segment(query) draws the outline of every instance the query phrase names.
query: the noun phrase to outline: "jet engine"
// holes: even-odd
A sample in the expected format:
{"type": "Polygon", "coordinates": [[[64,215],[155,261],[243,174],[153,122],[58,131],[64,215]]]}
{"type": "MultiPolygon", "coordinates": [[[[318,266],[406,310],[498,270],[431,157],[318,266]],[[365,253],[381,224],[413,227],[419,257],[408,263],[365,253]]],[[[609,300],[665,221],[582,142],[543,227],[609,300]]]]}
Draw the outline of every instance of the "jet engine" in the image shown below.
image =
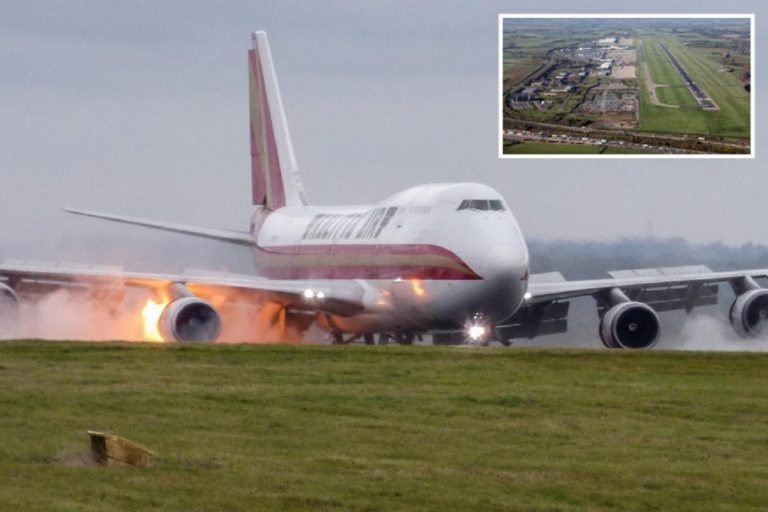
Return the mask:
{"type": "Polygon", "coordinates": [[[648,349],[656,344],[660,331],[660,321],[656,312],[646,304],[638,302],[629,301],[616,304],[606,311],[601,320],[599,328],[600,337],[605,346],[609,348],[648,349]]]}
{"type": "Polygon", "coordinates": [[[164,340],[170,341],[189,342],[193,341],[206,342],[214,342],[221,332],[221,317],[210,303],[195,296],[185,296],[177,299],[169,303],[162,312],[158,322],[159,331],[164,340]]]}
{"type": "Polygon", "coordinates": [[[751,289],[737,296],[730,309],[729,319],[735,331],[742,337],[749,337],[760,336],[768,323],[768,289],[758,288],[756,289],[751,289]]]}

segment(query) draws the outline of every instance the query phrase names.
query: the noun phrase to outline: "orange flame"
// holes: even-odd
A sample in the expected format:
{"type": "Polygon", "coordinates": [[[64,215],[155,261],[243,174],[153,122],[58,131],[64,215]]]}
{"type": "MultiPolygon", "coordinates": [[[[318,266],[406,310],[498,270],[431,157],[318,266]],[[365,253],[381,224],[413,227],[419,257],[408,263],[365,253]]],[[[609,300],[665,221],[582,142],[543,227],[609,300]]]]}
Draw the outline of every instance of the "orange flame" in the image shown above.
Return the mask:
{"type": "Polygon", "coordinates": [[[411,282],[414,293],[419,297],[423,297],[425,294],[425,289],[424,289],[422,281],[418,279],[411,279],[411,282]]]}
{"type": "Polygon", "coordinates": [[[151,298],[149,298],[142,311],[144,337],[149,341],[158,342],[162,342],[166,341],[162,337],[159,331],[159,320],[162,313],[165,308],[166,304],[156,302],[151,298]]]}

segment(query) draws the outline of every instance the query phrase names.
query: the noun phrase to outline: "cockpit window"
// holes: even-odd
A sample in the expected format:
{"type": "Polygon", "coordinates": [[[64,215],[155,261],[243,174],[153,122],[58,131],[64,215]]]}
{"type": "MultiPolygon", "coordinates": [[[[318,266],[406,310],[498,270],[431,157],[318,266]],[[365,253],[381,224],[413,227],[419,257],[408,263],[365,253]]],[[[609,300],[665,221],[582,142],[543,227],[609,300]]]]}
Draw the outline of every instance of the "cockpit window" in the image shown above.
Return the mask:
{"type": "Polygon", "coordinates": [[[506,209],[503,202],[498,199],[493,200],[477,199],[465,199],[460,204],[457,210],[464,210],[466,209],[480,211],[503,211],[506,209]]]}

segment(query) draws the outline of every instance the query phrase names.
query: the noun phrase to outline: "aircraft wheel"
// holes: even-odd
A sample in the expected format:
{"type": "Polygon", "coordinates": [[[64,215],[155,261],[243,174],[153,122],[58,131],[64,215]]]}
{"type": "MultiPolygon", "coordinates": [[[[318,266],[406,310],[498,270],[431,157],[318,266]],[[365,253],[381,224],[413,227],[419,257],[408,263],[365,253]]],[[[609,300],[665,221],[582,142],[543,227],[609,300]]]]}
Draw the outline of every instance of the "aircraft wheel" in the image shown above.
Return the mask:
{"type": "Polygon", "coordinates": [[[401,333],[397,335],[397,340],[399,344],[406,345],[411,345],[414,343],[415,337],[413,334],[407,333],[401,333]]]}

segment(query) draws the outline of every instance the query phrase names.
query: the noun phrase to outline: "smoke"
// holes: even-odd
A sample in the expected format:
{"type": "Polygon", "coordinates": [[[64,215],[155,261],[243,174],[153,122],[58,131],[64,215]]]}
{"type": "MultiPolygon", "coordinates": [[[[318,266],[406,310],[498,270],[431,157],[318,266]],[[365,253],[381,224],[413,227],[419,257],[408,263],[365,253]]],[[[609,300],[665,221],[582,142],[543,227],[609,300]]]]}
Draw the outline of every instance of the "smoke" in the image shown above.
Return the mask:
{"type": "Polygon", "coordinates": [[[320,341],[315,333],[303,333],[301,329],[286,322],[281,307],[275,304],[252,305],[235,303],[231,305],[223,305],[219,311],[222,317],[222,331],[217,343],[256,343],[260,344],[281,343],[316,343],[320,341]]]}
{"type": "MultiPolygon", "coordinates": [[[[154,341],[146,336],[141,311],[152,295],[149,290],[126,287],[112,287],[108,295],[92,289],[60,289],[38,297],[22,296],[18,309],[10,315],[7,310],[0,311],[0,339],[34,339],[100,341],[118,340],[133,341],[154,341]]],[[[259,302],[259,296],[245,292],[228,292],[223,294],[200,288],[197,292],[212,303],[222,316],[222,332],[217,343],[327,343],[327,335],[314,324],[310,325],[311,317],[292,316],[280,305],[270,302],[259,302]]],[[[721,311],[697,311],[688,317],[676,312],[663,314],[663,331],[669,336],[662,339],[657,348],[675,350],[698,351],[768,351],[768,339],[752,338],[745,339],[737,335],[721,311]]],[[[529,343],[546,346],[576,346],[595,347],[600,346],[594,334],[596,320],[593,310],[581,312],[577,306],[571,313],[577,320],[567,336],[546,336],[529,343]],[[581,331],[580,327],[585,327],[583,337],[577,335],[581,331]]],[[[519,345],[530,344],[522,340],[519,345]]]]}
{"type": "Polygon", "coordinates": [[[4,315],[5,319],[0,330],[0,339],[60,339],[91,341],[112,340],[144,340],[142,325],[136,318],[140,318],[141,294],[126,294],[120,304],[86,292],[61,289],[33,299],[22,298],[17,310],[9,315],[4,315]]]}
{"type": "MultiPolygon", "coordinates": [[[[0,310],[0,339],[37,339],[93,341],[141,341],[156,342],[145,333],[144,324],[141,312],[148,299],[153,298],[150,291],[125,287],[109,299],[100,294],[80,290],[60,289],[37,297],[23,296],[18,308],[0,310]]],[[[316,327],[299,327],[286,319],[284,309],[276,304],[247,302],[235,292],[231,297],[211,297],[211,301],[222,316],[222,332],[216,343],[323,343],[327,337],[316,327]]]]}
{"type": "Polygon", "coordinates": [[[720,315],[700,314],[689,317],[683,326],[679,334],[674,341],[670,341],[665,348],[677,350],[704,351],[739,351],[768,351],[768,339],[760,338],[742,338],[736,333],[728,322],[720,315]]]}
{"type": "MultiPolygon", "coordinates": [[[[148,299],[153,298],[150,290],[125,287],[110,289],[111,294],[107,296],[95,290],[61,289],[39,296],[22,296],[18,308],[0,311],[0,339],[38,339],[94,341],[142,341],[157,342],[145,333],[142,311],[148,299]]],[[[326,337],[318,328],[307,325],[299,326],[290,319],[286,319],[286,310],[277,304],[248,301],[246,296],[235,292],[228,296],[222,295],[207,297],[222,316],[222,332],[216,343],[323,343],[326,337]]]]}

